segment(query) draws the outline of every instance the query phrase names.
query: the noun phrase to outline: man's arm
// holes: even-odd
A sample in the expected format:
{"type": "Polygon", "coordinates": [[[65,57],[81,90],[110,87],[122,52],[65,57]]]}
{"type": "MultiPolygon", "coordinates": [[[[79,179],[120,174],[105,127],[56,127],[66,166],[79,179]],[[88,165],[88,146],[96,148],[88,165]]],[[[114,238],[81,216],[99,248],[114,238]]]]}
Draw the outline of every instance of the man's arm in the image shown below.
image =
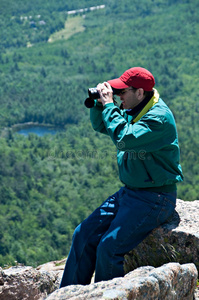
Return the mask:
{"type": "Polygon", "coordinates": [[[92,126],[94,130],[105,134],[108,134],[102,118],[103,107],[107,104],[109,103],[113,103],[113,92],[111,87],[109,83],[105,82],[103,83],[99,83],[97,87],[97,89],[100,95],[100,99],[94,101],[94,107],[90,109],[90,118],[92,126]]]}
{"type": "Polygon", "coordinates": [[[132,150],[137,152],[141,150],[148,152],[152,152],[160,149],[170,144],[174,143],[177,138],[175,127],[173,123],[169,121],[163,116],[157,116],[153,114],[148,113],[142,118],[134,124],[128,123],[125,118],[121,114],[120,109],[112,104],[106,104],[102,113],[102,117],[105,126],[109,135],[116,146],[119,150],[124,151],[130,151],[132,150]]]}
{"type": "Polygon", "coordinates": [[[102,119],[102,115],[103,107],[102,103],[99,103],[96,99],[95,102],[94,107],[90,109],[90,118],[92,126],[94,130],[101,133],[108,134],[106,128],[102,119]]]}

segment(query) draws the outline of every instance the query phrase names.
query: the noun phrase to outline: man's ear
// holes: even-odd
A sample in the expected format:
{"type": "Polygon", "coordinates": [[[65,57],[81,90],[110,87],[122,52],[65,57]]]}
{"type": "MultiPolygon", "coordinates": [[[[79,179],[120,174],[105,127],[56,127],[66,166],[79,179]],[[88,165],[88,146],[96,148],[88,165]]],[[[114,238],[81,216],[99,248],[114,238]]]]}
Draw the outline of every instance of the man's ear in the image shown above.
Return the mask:
{"type": "Polygon", "coordinates": [[[138,100],[141,101],[144,99],[144,89],[142,88],[138,88],[136,91],[138,100]]]}

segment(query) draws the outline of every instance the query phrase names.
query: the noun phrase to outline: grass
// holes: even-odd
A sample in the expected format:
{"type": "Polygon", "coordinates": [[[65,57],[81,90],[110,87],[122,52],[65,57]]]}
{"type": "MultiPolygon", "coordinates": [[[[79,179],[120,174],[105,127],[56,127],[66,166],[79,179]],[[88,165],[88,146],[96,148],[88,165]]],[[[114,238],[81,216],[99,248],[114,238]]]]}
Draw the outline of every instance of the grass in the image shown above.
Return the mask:
{"type": "Polygon", "coordinates": [[[83,22],[84,20],[82,16],[77,16],[73,17],[69,17],[65,23],[65,28],[57,32],[56,32],[49,37],[48,42],[54,42],[60,40],[66,40],[70,38],[73,35],[77,33],[83,32],[85,29],[83,25],[83,22]]]}

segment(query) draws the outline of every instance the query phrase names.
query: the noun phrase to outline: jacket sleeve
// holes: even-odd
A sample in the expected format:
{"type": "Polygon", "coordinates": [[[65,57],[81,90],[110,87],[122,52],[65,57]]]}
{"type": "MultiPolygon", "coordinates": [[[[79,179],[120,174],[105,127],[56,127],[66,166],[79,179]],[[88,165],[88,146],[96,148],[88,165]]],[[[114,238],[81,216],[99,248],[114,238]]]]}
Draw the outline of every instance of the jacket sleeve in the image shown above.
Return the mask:
{"type": "Polygon", "coordinates": [[[93,108],[90,109],[90,118],[92,126],[94,130],[101,133],[108,134],[108,133],[105,126],[102,118],[103,106],[103,105],[95,100],[95,104],[93,108]]]}
{"type": "Polygon", "coordinates": [[[111,104],[106,104],[102,113],[102,118],[107,131],[116,146],[118,150],[123,151],[133,151],[137,152],[142,151],[151,152],[159,150],[164,147],[172,143],[175,143],[177,137],[175,129],[172,122],[168,122],[164,116],[159,116],[155,115],[149,111],[149,112],[142,117],[139,121],[134,124],[128,123],[126,119],[122,116],[119,108],[111,104]]]}

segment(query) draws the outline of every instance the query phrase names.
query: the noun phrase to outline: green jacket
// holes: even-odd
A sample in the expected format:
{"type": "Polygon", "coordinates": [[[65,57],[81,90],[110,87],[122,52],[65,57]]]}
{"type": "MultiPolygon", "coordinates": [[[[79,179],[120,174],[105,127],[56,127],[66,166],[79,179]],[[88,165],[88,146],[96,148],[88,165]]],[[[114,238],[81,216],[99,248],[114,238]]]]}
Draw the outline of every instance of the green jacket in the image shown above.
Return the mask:
{"type": "Polygon", "coordinates": [[[106,104],[104,107],[96,101],[94,106],[90,111],[90,116],[92,125],[95,130],[102,133],[108,134],[117,148],[117,159],[119,170],[119,176],[121,181],[130,188],[145,188],[154,191],[171,191],[176,188],[175,184],[183,180],[182,170],[179,161],[179,149],[177,132],[174,118],[172,113],[163,100],[159,98],[158,102],[149,109],[136,123],[132,124],[132,120],[137,116],[128,115],[126,111],[121,109],[113,103],[106,104]]]}

